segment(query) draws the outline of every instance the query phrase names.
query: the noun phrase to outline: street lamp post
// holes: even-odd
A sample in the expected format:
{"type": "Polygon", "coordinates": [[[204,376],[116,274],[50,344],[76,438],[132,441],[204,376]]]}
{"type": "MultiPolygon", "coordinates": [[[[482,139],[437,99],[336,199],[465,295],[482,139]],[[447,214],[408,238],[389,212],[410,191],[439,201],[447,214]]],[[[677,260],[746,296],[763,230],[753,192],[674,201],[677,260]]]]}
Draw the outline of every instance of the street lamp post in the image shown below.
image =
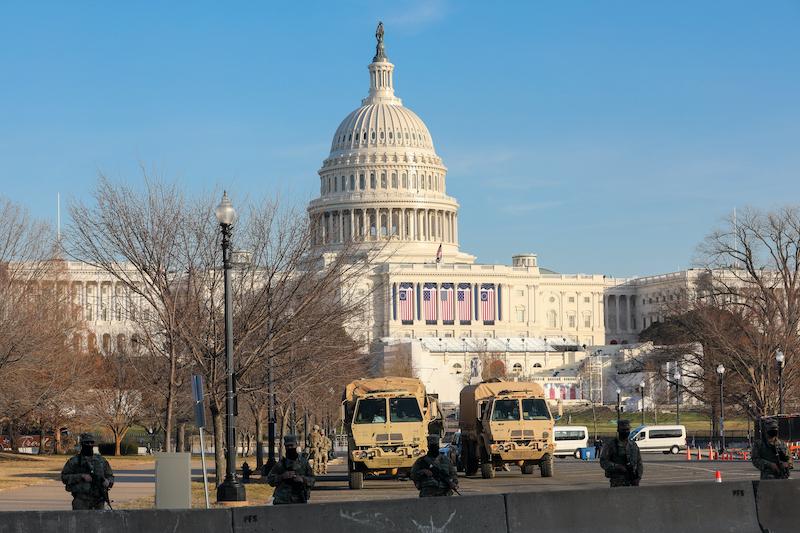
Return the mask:
{"type": "Polygon", "coordinates": [[[616,389],[617,401],[616,409],[617,413],[617,424],[619,424],[621,416],[621,403],[620,405],[621,389],[619,388],[616,389]]]}
{"type": "Polygon", "coordinates": [[[785,355],[781,350],[777,350],[775,358],[777,363],[778,375],[779,401],[779,410],[778,414],[782,414],[784,411],[783,388],[783,381],[782,377],[785,360],[785,355]]]}
{"type": "Polygon", "coordinates": [[[716,369],[717,373],[719,377],[719,386],[720,414],[720,422],[719,431],[721,446],[721,450],[725,449],[724,420],[724,399],[723,395],[724,387],[724,379],[725,367],[721,364],[719,364],[716,369]]]}
{"type": "Polygon", "coordinates": [[[220,203],[214,212],[221,228],[222,238],[224,285],[224,325],[226,368],[227,379],[226,386],[226,443],[227,453],[226,474],[224,480],[217,488],[217,502],[239,502],[246,501],[246,494],[244,485],[239,482],[236,475],[236,440],[234,404],[234,383],[232,297],[230,274],[231,266],[231,241],[232,225],[237,214],[225,192],[220,203]]]}
{"type": "Polygon", "coordinates": [[[645,425],[645,382],[643,379],[640,383],[640,388],[642,405],[641,407],[642,425],[645,425]]]}
{"type": "Polygon", "coordinates": [[[680,425],[680,382],[681,376],[680,369],[676,366],[674,371],[673,378],[675,382],[676,394],[676,425],[680,425]]]}

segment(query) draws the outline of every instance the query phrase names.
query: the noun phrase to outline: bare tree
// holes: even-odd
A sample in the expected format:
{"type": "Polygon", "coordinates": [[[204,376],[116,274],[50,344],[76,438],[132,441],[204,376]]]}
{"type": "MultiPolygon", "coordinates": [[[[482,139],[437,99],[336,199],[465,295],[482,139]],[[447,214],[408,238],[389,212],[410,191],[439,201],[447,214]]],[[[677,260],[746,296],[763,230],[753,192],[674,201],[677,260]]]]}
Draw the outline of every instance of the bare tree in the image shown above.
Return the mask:
{"type": "Polygon", "coordinates": [[[700,343],[693,349],[679,348],[680,356],[687,364],[690,380],[702,380],[703,385],[687,392],[713,405],[718,394],[716,367],[721,363],[725,368],[725,401],[738,405],[753,417],[776,413],[778,405],[778,372],[775,356],[779,349],[785,353],[783,380],[787,398],[795,398],[800,372],[798,365],[798,344],[800,329],[800,207],[787,207],[773,212],[750,209],[726,220],[721,228],[711,233],[700,247],[700,261],[704,271],[692,288],[667,309],[670,320],[654,337],[670,338],[679,343],[700,343]]]}

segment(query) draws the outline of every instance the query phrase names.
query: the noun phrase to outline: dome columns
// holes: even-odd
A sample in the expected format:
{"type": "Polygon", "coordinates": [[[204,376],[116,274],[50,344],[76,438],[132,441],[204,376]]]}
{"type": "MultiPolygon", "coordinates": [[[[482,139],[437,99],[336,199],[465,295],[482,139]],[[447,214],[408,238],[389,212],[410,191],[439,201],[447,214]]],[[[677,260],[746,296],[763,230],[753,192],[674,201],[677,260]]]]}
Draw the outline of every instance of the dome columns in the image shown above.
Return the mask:
{"type": "Polygon", "coordinates": [[[369,207],[355,208],[350,209],[328,210],[311,215],[316,224],[314,241],[318,244],[340,244],[351,242],[387,240],[393,238],[403,241],[430,242],[457,245],[457,214],[453,211],[445,209],[392,207],[369,207]]]}

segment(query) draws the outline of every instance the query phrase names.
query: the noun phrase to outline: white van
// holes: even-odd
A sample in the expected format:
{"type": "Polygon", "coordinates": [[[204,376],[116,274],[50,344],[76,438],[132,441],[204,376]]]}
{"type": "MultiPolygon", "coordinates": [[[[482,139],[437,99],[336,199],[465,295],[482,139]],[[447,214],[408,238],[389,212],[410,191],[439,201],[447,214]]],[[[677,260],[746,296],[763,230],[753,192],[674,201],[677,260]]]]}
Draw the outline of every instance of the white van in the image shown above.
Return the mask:
{"type": "Polygon", "coordinates": [[[636,442],[641,452],[658,452],[677,454],[686,448],[686,430],[684,425],[646,425],[638,427],[631,432],[630,439],[636,442]]]}
{"type": "Polygon", "coordinates": [[[584,448],[588,446],[588,428],[584,426],[560,426],[556,425],[554,428],[555,451],[554,455],[563,457],[571,455],[577,458],[580,458],[579,448],[584,448]]]}

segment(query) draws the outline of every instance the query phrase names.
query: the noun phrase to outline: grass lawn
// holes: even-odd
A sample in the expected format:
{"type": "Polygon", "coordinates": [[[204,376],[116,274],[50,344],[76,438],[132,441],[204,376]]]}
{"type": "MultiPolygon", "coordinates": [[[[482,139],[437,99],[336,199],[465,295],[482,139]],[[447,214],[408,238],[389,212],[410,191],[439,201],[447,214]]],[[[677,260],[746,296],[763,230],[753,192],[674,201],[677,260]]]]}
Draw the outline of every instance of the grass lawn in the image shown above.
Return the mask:
{"type": "MultiPolygon", "coordinates": [[[[60,474],[63,467],[70,455],[39,455],[16,454],[8,452],[0,452],[0,490],[6,490],[20,487],[40,484],[48,480],[60,480],[60,474]]],[[[106,458],[114,470],[121,469],[140,468],[144,466],[153,467],[154,461],[152,456],[125,456],[117,457],[111,456],[106,458]]]]}
{"type": "MultiPolygon", "coordinates": [[[[694,411],[680,412],[680,423],[686,426],[688,434],[696,432],[703,434],[711,432],[711,421],[708,414],[694,411]]],[[[583,425],[589,427],[590,433],[594,431],[592,408],[583,408],[582,410],[570,412],[565,410],[562,419],[558,421],[556,425],[583,425]]],[[[604,407],[596,407],[597,427],[598,432],[602,434],[615,434],[617,417],[615,409],[604,407]]],[[[746,431],[748,427],[748,420],[744,417],[725,418],[725,429],[729,431],[746,431]]],[[[658,412],[658,424],[675,424],[675,414],[674,410],[670,412],[658,412]]],[[[640,425],[642,420],[640,412],[622,413],[622,418],[630,420],[633,428],[640,425]]],[[[652,410],[648,409],[645,415],[645,424],[655,424],[656,420],[652,410]]]]}
{"type": "MultiPolygon", "coordinates": [[[[248,502],[249,505],[265,505],[271,497],[274,489],[268,485],[257,480],[256,482],[245,485],[248,502]]],[[[155,507],[154,496],[151,496],[115,505],[115,509],[148,509],[155,507]]],[[[205,503],[204,490],[202,481],[193,481],[191,485],[192,497],[192,508],[205,508],[205,503]]],[[[214,485],[213,475],[209,477],[209,497],[210,507],[214,508],[225,507],[216,503],[216,488],[214,485]]]]}

